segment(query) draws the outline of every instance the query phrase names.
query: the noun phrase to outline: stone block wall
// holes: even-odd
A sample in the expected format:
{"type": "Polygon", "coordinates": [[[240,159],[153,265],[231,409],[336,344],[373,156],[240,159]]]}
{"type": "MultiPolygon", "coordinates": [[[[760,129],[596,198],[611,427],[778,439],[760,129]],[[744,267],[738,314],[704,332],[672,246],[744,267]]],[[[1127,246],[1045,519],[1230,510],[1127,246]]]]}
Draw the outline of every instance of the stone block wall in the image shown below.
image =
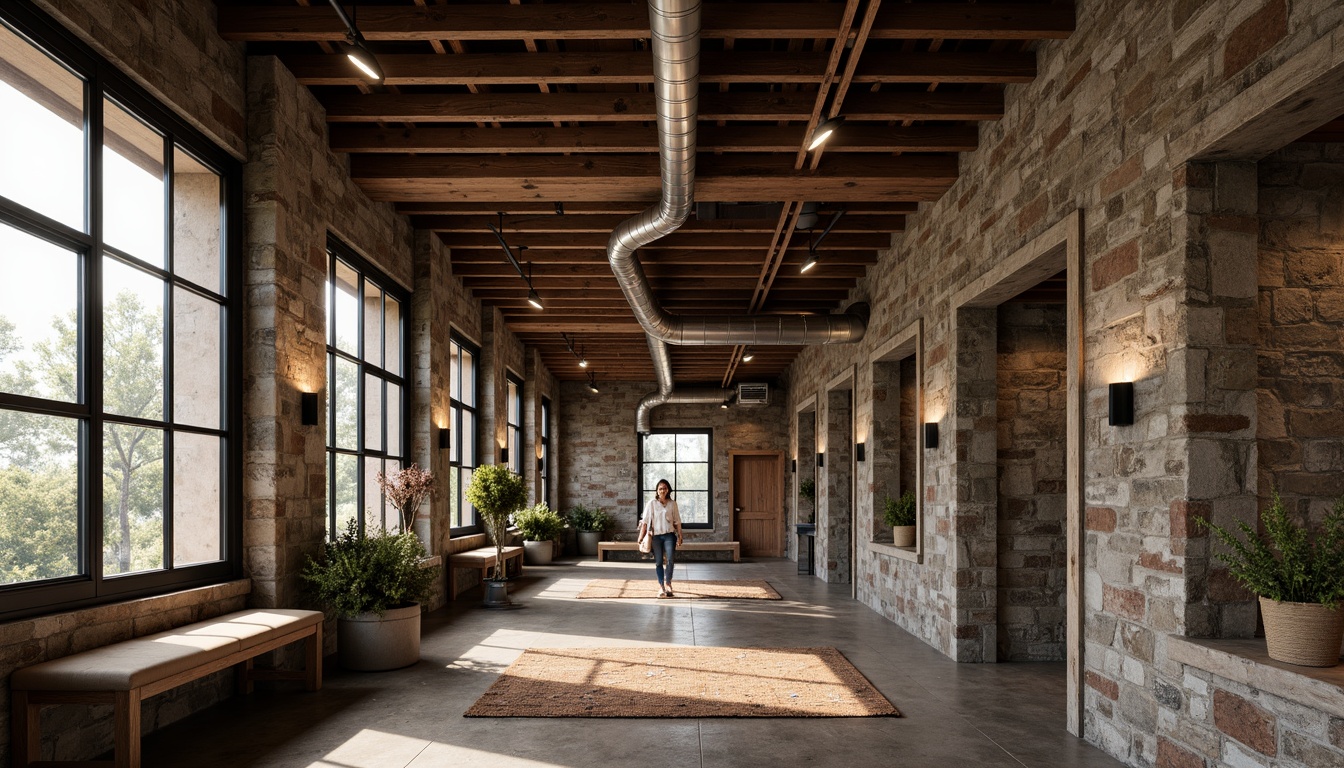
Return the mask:
{"type": "Polygon", "coordinates": [[[817,497],[816,574],[825,581],[833,583],[851,583],[853,579],[851,567],[855,537],[864,526],[856,523],[858,500],[855,495],[853,406],[853,390],[846,388],[827,392],[826,399],[824,441],[825,465],[818,468],[817,497]]]}
{"type": "Polygon", "coordinates": [[[1007,303],[999,308],[997,368],[998,490],[997,658],[1001,661],[1058,660],[1064,659],[1066,575],[1065,498],[1066,388],[1066,307],[1062,304],[1007,303]]]}

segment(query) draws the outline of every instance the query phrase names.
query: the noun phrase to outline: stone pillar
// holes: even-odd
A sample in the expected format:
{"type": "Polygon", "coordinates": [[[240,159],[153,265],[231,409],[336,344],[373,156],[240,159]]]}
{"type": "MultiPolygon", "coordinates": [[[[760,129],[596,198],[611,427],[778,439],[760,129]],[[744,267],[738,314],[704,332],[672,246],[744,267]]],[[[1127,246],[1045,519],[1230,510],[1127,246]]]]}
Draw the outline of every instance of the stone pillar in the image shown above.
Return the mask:
{"type": "Polygon", "coordinates": [[[447,552],[451,522],[450,453],[438,446],[439,429],[450,427],[449,382],[449,318],[446,307],[451,297],[446,289],[451,278],[448,273],[449,253],[436,233],[417,231],[414,239],[413,262],[415,290],[411,298],[409,342],[412,365],[408,370],[412,395],[412,436],[411,459],[433,473],[438,490],[434,498],[420,508],[413,527],[430,555],[447,552]]]}
{"type": "Polygon", "coordinates": [[[853,391],[849,389],[828,391],[825,415],[826,430],[825,465],[819,472],[818,491],[818,509],[825,509],[825,520],[818,516],[817,541],[817,571],[825,581],[833,583],[851,583],[851,548],[854,535],[855,506],[853,468],[853,391]],[[821,493],[823,483],[824,479],[825,495],[821,493]]]}

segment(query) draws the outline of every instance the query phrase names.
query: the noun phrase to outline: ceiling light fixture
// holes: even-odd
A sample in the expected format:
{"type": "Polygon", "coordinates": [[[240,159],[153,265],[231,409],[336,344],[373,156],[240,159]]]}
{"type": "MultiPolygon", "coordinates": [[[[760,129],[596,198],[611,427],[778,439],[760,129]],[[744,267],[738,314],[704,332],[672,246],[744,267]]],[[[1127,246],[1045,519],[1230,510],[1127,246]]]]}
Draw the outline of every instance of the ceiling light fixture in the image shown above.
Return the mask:
{"type": "Polygon", "coordinates": [[[812,151],[817,149],[827,142],[835,132],[843,123],[845,119],[843,116],[836,115],[818,125],[813,132],[807,147],[807,151],[812,151]]]}
{"type": "Polygon", "coordinates": [[[487,222],[487,226],[496,237],[509,263],[528,286],[527,302],[533,307],[539,310],[544,309],[541,299],[533,285],[531,275],[531,265],[529,264],[528,271],[525,275],[520,262],[522,253],[527,249],[526,245],[518,246],[520,257],[515,259],[512,249],[503,237],[502,230],[503,212],[499,212],[500,226],[497,228],[487,222]]]}
{"type": "Polygon", "coordinates": [[[566,345],[568,350],[578,361],[579,368],[588,368],[588,362],[582,351],[582,346],[576,351],[573,340],[562,332],[561,335],[566,345]]]}
{"type": "Polygon", "coordinates": [[[841,218],[847,212],[843,208],[834,214],[827,226],[815,241],[810,241],[808,247],[809,255],[800,268],[800,273],[805,273],[815,267],[819,261],[819,257],[817,249],[841,218]]]}
{"type": "Polygon", "coordinates": [[[590,371],[588,374],[588,388],[591,393],[598,394],[600,391],[596,384],[594,373],[590,371]]]}
{"type": "MultiPolygon", "coordinates": [[[[368,49],[366,41],[351,18],[347,16],[343,8],[337,0],[328,0],[346,27],[346,42],[338,47],[360,71],[370,79],[380,82],[384,79],[384,74],[380,65],[373,53],[368,49]]],[[[354,10],[357,15],[357,5],[354,5],[354,10]]]]}
{"type": "Polygon", "coordinates": [[[819,259],[814,246],[809,246],[809,256],[803,263],[801,266],[800,273],[806,273],[818,264],[819,259]]]}
{"type": "Polygon", "coordinates": [[[751,362],[754,358],[754,352],[749,348],[745,348],[741,359],[744,362],[751,362]]]}
{"type": "MultiPolygon", "coordinates": [[[[544,307],[538,294],[532,286],[532,266],[529,262],[527,280],[529,287],[529,292],[527,297],[527,301],[533,308],[543,311],[544,307]]],[[[520,260],[523,252],[528,248],[524,245],[518,245],[520,260]]]]}

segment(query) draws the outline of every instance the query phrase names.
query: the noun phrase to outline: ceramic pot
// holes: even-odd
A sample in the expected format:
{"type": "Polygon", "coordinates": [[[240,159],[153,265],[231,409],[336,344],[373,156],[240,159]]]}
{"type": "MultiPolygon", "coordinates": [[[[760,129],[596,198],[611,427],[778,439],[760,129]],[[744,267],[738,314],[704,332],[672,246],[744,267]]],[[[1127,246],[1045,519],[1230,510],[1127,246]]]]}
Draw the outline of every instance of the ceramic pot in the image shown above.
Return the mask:
{"type": "Polygon", "coordinates": [[[596,556],[598,553],[598,543],[600,542],[602,533],[599,531],[577,531],[580,556],[596,556]]]}
{"type": "Polygon", "coordinates": [[[524,540],[524,562],[528,565],[547,565],[552,563],[554,544],[551,540],[539,541],[524,540]]]}
{"type": "Polygon", "coordinates": [[[380,671],[397,669],[415,664],[420,658],[421,605],[416,602],[405,606],[389,609],[380,617],[375,613],[360,614],[354,617],[337,619],[338,659],[343,668],[356,671],[380,671]]]}
{"type": "Polygon", "coordinates": [[[506,608],[512,605],[509,599],[507,590],[508,582],[504,580],[483,579],[483,605],[488,608],[506,608]]]}

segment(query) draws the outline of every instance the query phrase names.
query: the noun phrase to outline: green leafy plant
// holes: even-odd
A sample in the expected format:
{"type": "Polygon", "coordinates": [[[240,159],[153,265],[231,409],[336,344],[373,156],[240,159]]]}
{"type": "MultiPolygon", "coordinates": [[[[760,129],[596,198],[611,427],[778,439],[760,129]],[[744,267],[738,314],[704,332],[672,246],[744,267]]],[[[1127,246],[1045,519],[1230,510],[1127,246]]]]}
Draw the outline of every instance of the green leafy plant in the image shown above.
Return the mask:
{"type": "Polygon", "coordinates": [[[511,516],[526,504],[526,486],[522,477],[514,473],[503,464],[483,465],[475,469],[466,492],[467,500],[477,509],[487,533],[496,546],[497,556],[493,579],[502,580],[506,577],[503,551],[511,516]]]}
{"type": "Polygon", "coordinates": [[[610,518],[601,508],[591,508],[581,505],[575,505],[570,511],[568,516],[571,523],[578,531],[601,532],[607,530],[611,524],[610,518]]]}
{"type": "Polygon", "coordinates": [[[1282,602],[1318,603],[1334,608],[1344,596],[1344,499],[1338,500],[1318,531],[1311,532],[1291,520],[1276,490],[1272,494],[1271,503],[1261,516],[1265,531],[1263,537],[1245,522],[1237,523],[1245,542],[1230,531],[1203,518],[1196,518],[1198,523],[1213,532],[1229,551],[1215,553],[1215,557],[1227,565],[1231,575],[1256,595],[1282,602]]]}
{"type": "Polygon", "coordinates": [[[566,525],[565,520],[545,503],[541,503],[525,508],[514,514],[513,519],[514,524],[528,541],[546,541],[556,539],[564,530],[566,525]]]}
{"type": "Polygon", "coordinates": [[[393,534],[381,529],[366,535],[360,532],[353,518],[336,540],[325,544],[322,559],[308,558],[302,576],[317,599],[332,609],[339,617],[347,618],[366,613],[382,614],[388,609],[426,600],[439,571],[439,567],[422,567],[420,562],[424,555],[423,547],[414,533],[393,534]]]}
{"type": "Polygon", "coordinates": [[[815,481],[811,478],[804,478],[799,483],[798,492],[800,496],[810,502],[815,502],[815,481]]]}
{"type": "Polygon", "coordinates": [[[901,526],[911,526],[916,524],[916,498],[913,491],[907,489],[897,500],[887,495],[885,499],[884,520],[887,525],[894,527],[901,526]]]}

